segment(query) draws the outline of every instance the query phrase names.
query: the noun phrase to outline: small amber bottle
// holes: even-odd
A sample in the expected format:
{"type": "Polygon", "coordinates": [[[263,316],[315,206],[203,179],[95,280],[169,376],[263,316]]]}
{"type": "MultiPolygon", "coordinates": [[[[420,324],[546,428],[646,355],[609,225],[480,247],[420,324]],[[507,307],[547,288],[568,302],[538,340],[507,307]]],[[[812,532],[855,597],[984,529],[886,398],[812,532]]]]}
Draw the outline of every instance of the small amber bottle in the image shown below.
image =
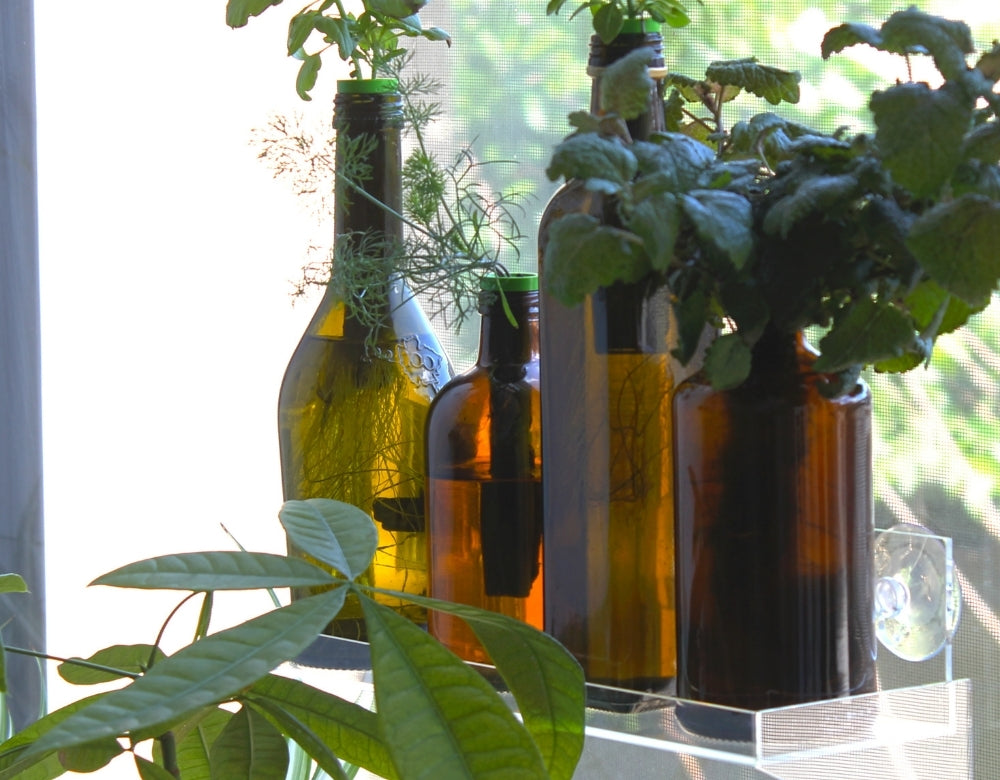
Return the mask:
{"type": "MultiPolygon", "coordinates": [[[[446,385],[431,404],[426,431],[428,486],[426,493],[429,545],[429,591],[433,597],[501,612],[542,629],[541,533],[541,443],[539,365],[538,278],[533,274],[484,277],[480,294],[481,330],[479,353],[475,366],[446,385]]],[[[464,659],[481,662],[490,661],[472,633],[458,618],[432,611],[429,617],[429,632],[464,659]]]]}

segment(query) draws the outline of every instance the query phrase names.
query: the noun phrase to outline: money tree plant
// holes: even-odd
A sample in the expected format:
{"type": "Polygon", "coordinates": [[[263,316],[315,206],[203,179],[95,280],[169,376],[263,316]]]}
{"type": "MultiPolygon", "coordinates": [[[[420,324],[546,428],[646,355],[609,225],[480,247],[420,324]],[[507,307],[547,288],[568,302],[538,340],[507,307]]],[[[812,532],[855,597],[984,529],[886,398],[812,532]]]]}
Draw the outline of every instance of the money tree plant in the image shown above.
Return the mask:
{"type": "Polygon", "coordinates": [[[574,133],[555,149],[548,175],[584,180],[594,196],[608,199],[612,219],[599,220],[586,213],[567,214],[552,227],[544,265],[544,284],[568,306],[602,286],[650,277],[670,287],[680,336],[675,356],[689,362],[706,324],[718,334],[705,356],[705,371],[716,388],[737,387],[750,372],[753,346],[765,330],[794,333],[815,325],[824,330],[815,369],[833,376],[827,388],[833,395],[851,388],[864,366],[897,373],[928,361],[937,336],[960,327],[987,304],[1000,278],[1000,103],[1000,43],[977,56],[967,24],[909,9],[892,14],[880,27],[846,23],[827,32],[820,52],[825,59],[851,46],[865,45],[900,56],[900,80],[872,93],[868,105],[875,132],[819,132],[766,111],[726,129],[723,106],[744,89],[777,104],[798,99],[798,75],[764,67],[752,59],[711,64],[704,79],[668,76],[673,91],[664,104],[669,130],[646,142],[632,142],[621,120],[637,112],[649,87],[641,52],[608,70],[602,115],[573,114],[574,133]],[[941,77],[935,85],[911,80],[911,61],[929,57],[941,77]]]}
{"type": "MultiPolygon", "coordinates": [[[[168,656],[154,643],[107,647],[86,658],[58,658],[14,647],[0,647],[0,663],[8,653],[21,653],[58,661],[60,676],[78,686],[124,680],[125,686],[86,696],[39,719],[0,745],[0,780],[55,778],[68,771],[93,772],[120,755],[131,753],[141,780],[173,780],[189,778],[285,777],[292,741],[331,778],[346,780],[345,764],[388,778],[444,777],[495,778],[498,767],[525,778],[570,778],[583,748],[584,678],[578,663],[554,640],[524,623],[493,612],[404,594],[393,595],[454,614],[467,622],[486,649],[518,706],[517,718],[491,683],[423,630],[372,598],[374,589],[354,581],[370,564],[378,537],[371,518],[358,508],[328,499],[285,502],[278,515],[289,539],[338,574],[334,575],[302,558],[242,551],[182,553],[135,562],[97,578],[92,585],[187,592],[180,601],[202,601],[191,643],[168,656]],[[309,647],[340,610],[348,594],[361,599],[370,645],[375,711],[274,671],[309,647]],[[225,591],[293,587],[320,591],[227,629],[209,632],[215,596],[225,591]]],[[[18,575],[2,575],[0,592],[24,592],[25,584],[18,575]]]]}

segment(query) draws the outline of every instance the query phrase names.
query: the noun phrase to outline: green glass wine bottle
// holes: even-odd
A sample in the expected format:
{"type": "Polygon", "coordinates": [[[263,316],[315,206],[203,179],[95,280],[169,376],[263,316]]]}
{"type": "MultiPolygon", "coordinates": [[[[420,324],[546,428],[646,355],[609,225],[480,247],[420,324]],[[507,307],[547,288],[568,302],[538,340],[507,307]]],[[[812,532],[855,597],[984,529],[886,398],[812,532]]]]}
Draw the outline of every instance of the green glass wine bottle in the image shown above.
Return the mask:
{"type": "MultiPolygon", "coordinates": [[[[431,400],[454,372],[420,305],[401,275],[390,270],[392,258],[402,251],[401,199],[401,152],[402,102],[394,79],[339,81],[335,105],[337,170],[361,186],[363,194],[338,177],[335,205],[336,254],[330,283],[286,369],[279,396],[279,431],[284,500],[327,497],[353,504],[372,514],[378,529],[378,547],[372,564],[361,580],[375,586],[414,594],[426,594],[426,538],[424,516],[424,427],[431,400]],[[358,268],[375,269],[359,275],[358,268]]],[[[333,635],[364,640],[365,636],[360,604],[349,601],[327,631],[333,635]]],[[[425,609],[379,596],[381,600],[420,624],[426,622],[425,609]]],[[[307,557],[309,550],[292,550],[307,557]]]]}
{"type": "MultiPolygon", "coordinates": [[[[541,304],[541,342],[544,468],[545,627],[579,659],[589,682],[636,690],[669,691],[676,672],[670,394],[675,381],[669,294],[662,280],[649,278],[635,283],[616,283],[590,295],[579,305],[566,307],[543,289],[541,304]]],[[[591,40],[592,112],[598,113],[602,69],[640,47],[651,47],[656,54],[649,67],[653,82],[644,114],[628,123],[632,139],[643,140],[664,128],[662,39],[657,25],[630,18],[620,35],[607,45],[596,35],[591,40]]],[[[584,211],[609,224],[616,219],[614,203],[573,180],[564,185],[549,202],[539,226],[539,262],[543,278],[549,226],[562,215],[584,211]]]]}
{"type": "MultiPolygon", "coordinates": [[[[482,280],[480,345],[476,365],[447,384],[432,403],[427,425],[427,510],[429,545],[429,590],[433,597],[493,610],[542,628],[541,536],[542,532],[538,279],[534,273],[486,277],[482,280]]],[[[428,627],[434,636],[465,660],[488,663],[489,659],[473,633],[460,619],[432,610],[428,627]]]]}

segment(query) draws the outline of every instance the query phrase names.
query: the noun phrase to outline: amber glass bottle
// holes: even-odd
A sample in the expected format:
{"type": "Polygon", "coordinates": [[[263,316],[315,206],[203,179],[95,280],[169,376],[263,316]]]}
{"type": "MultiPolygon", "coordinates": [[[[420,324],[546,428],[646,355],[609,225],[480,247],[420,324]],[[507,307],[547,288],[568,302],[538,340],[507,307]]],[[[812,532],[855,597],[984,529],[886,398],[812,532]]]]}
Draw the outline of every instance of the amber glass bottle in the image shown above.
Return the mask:
{"type": "MultiPolygon", "coordinates": [[[[542,533],[538,280],[535,274],[484,277],[480,296],[481,336],[476,366],[450,382],[433,401],[427,423],[429,586],[433,597],[501,612],[542,629],[541,537],[542,533]]],[[[428,618],[431,633],[460,657],[472,661],[490,661],[471,631],[459,620],[433,610],[428,618]]]]}
{"type": "MultiPolygon", "coordinates": [[[[288,364],[279,395],[279,431],[284,500],[326,497],[351,503],[371,513],[379,530],[378,551],[363,581],[381,587],[418,594],[426,594],[426,539],[424,515],[424,426],[431,399],[452,376],[451,366],[422,309],[401,276],[389,274],[364,289],[346,289],[336,282],[338,269],[334,267],[334,277],[288,364]],[[375,329],[359,319],[346,299],[353,295],[382,300],[381,325],[375,329]]],[[[347,154],[353,155],[352,170],[369,169],[361,184],[366,192],[398,213],[401,209],[400,165],[401,100],[394,79],[340,81],[335,103],[338,170],[344,170],[347,154]]],[[[398,250],[403,228],[395,216],[338,181],[335,217],[339,263],[365,251],[368,261],[398,250]]],[[[335,635],[364,639],[360,604],[349,602],[328,630],[335,635]]],[[[388,603],[418,623],[426,622],[425,610],[386,599],[388,603]]]]}
{"type": "Polygon", "coordinates": [[[678,695],[685,698],[752,710],[873,691],[875,687],[872,570],[871,395],[863,383],[845,395],[828,399],[822,391],[827,378],[811,369],[816,354],[800,336],[767,331],[754,348],[751,375],[739,388],[717,392],[699,374],[679,385],[673,400],[674,414],[677,537],[678,695]]]}
{"type": "MultiPolygon", "coordinates": [[[[588,681],[640,690],[668,691],[675,673],[673,510],[671,487],[670,393],[674,382],[671,358],[670,309],[667,290],[655,281],[616,285],[600,290],[578,306],[566,307],[542,290],[541,333],[545,526],[545,630],[567,647],[582,664],[588,681]]],[[[662,57],[662,37],[631,19],[621,35],[606,46],[596,36],[591,40],[592,109],[597,111],[602,68],[639,47],[650,46],[662,57]]],[[[539,266],[544,267],[549,224],[563,214],[585,210],[604,220],[613,220],[612,204],[572,181],[552,196],[539,226],[539,266]]],[[[662,62],[659,58],[650,69],[655,81],[645,114],[629,124],[633,139],[644,139],[664,126],[662,98],[662,62]]]]}

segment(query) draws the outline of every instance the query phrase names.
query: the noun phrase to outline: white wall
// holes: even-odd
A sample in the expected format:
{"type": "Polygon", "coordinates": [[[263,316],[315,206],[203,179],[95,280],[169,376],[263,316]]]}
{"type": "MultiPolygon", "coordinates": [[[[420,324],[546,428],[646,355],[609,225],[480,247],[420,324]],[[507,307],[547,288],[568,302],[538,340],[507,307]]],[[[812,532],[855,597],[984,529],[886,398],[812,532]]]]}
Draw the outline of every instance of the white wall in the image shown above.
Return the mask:
{"type": "MultiPolygon", "coordinates": [[[[84,3],[35,0],[36,29],[46,546],[49,650],[54,654],[85,655],[111,643],[151,642],[178,595],[85,587],[94,577],[133,560],[172,552],[234,548],[218,524],[222,521],[248,549],[284,551],[276,514],[281,502],[276,433],[276,397],[284,366],[316,303],[292,305],[290,280],[297,278],[311,224],[283,183],[274,182],[248,143],[251,129],[264,123],[270,110],[330,115],[334,72],[325,72],[313,103],[302,103],[294,92],[295,65],[282,49],[291,8],[274,8],[239,31],[225,25],[224,0],[147,3],[119,0],[84,3]]],[[[266,595],[248,599],[218,599],[227,623],[270,608],[266,595]]],[[[52,708],[82,694],[57,684],[49,694],[52,708]]],[[[189,641],[195,612],[187,612],[176,641],[189,641]]],[[[135,776],[126,763],[99,776],[135,776]]]]}

